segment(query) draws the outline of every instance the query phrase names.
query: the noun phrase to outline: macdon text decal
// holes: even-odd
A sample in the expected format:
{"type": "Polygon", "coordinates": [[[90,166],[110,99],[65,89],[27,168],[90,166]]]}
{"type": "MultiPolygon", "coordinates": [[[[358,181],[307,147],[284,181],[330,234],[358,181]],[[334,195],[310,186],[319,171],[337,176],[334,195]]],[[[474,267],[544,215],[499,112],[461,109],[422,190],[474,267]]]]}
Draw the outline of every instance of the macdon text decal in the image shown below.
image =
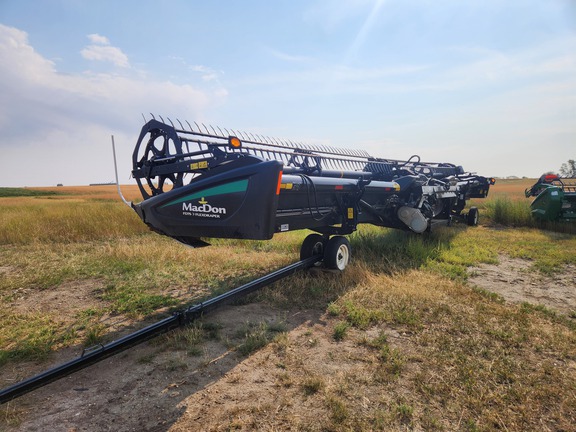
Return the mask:
{"type": "Polygon", "coordinates": [[[188,216],[204,217],[213,218],[220,218],[221,216],[226,214],[226,208],[213,206],[206,201],[203,198],[197,203],[201,205],[194,205],[191,203],[182,202],[182,214],[188,216]]]}

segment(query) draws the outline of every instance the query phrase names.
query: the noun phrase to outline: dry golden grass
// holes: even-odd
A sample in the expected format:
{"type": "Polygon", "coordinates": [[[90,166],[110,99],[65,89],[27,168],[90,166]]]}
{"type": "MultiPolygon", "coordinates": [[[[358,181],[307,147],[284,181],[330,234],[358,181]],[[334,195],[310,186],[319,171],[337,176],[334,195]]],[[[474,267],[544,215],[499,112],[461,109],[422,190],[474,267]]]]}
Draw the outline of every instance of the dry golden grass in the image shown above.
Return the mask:
{"type": "MultiPolygon", "coordinates": [[[[266,308],[272,304],[301,312],[312,308],[326,313],[319,321],[276,336],[272,345],[255,354],[251,352],[269,341],[270,327],[255,324],[240,349],[251,357],[238,360],[255,378],[249,382],[247,374],[210,380],[212,395],[197,389],[187,399],[189,411],[201,406],[201,426],[193,428],[184,415],[173,430],[258,430],[329,430],[524,431],[531,430],[570,431],[576,423],[576,329],[573,319],[534,305],[505,303],[499,296],[474,289],[466,284],[466,267],[481,262],[496,263],[500,253],[533,261],[534,270],[552,274],[576,262],[576,236],[529,229],[469,228],[460,224],[423,236],[365,227],[351,237],[354,259],[343,274],[316,269],[294,275],[252,296],[266,308]]],[[[8,198],[0,200],[0,318],[0,364],[15,369],[22,360],[42,358],[57,348],[88,340],[95,344],[103,335],[100,319],[106,315],[139,317],[228,289],[296,260],[299,244],[306,233],[285,233],[268,242],[217,240],[212,247],[192,250],[164,237],[149,233],[133,212],[118,201],[114,186],[53,188],[70,194],[47,198],[8,198]],[[50,292],[65,296],[65,287],[88,283],[86,304],[76,302],[77,309],[56,308],[19,315],[17,309],[38,302],[49,304],[50,292]]],[[[533,180],[498,181],[490,194],[523,199],[523,191],[533,180]]],[[[191,334],[168,349],[202,352],[202,341],[191,334]]],[[[170,369],[185,375],[187,358],[183,353],[170,369]]],[[[22,415],[13,408],[0,413],[11,419],[22,415]]],[[[122,189],[129,200],[139,196],[137,190],[122,189]]],[[[141,410],[151,407],[142,401],[141,410]]]]}
{"type": "MultiPolygon", "coordinates": [[[[135,213],[121,202],[115,185],[105,185],[101,186],[84,186],[28,188],[42,192],[52,192],[56,194],[28,197],[0,197],[0,244],[26,244],[42,242],[77,242],[110,239],[138,235],[148,232],[148,228],[143,224],[135,213]]],[[[136,201],[142,199],[136,185],[127,186],[123,185],[122,191],[126,199],[136,201]]]]}
{"type": "Polygon", "coordinates": [[[2,201],[9,201],[7,206],[0,202],[0,244],[27,244],[37,242],[78,242],[122,237],[136,235],[149,231],[133,211],[119,203],[108,200],[91,200],[77,197],[70,199],[58,199],[54,200],[40,199],[32,199],[24,200],[19,198],[13,199],[6,198],[2,201]]]}
{"type": "Polygon", "coordinates": [[[199,429],[221,431],[233,429],[244,430],[350,431],[399,431],[414,430],[437,431],[525,431],[529,430],[560,431],[572,430],[576,412],[574,361],[576,354],[576,338],[574,327],[533,307],[507,305],[497,297],[484,294],[434,272],[411,269],[393,274],[376,274],[356,262],[350,269],[355,276],[361,275],[363,280],[356,284],[347,279],[340,279],[348,288],[339,288],[330,275],[326,276],[327,290],[338,289],[339,293],[328,309],[329,317],[302,326],[275,340],[273,344],[244,362],[230,374],[234,379],[221,380],[210,387],[210,392],[195,392],[185,401],[187,411],[171,429],[175,432],[199,429]],[[254,410],[254,400],[260,408],[254,410]]]}
{"type": "MultiPolygon", "coordinates": [[[[58,194],[50,196],[50,199],[86,199],[90,200],[95,199],[105,199],[118,201],[119,197],[116,185],[96,185],[94,186],[72,186],[50,187],[32,187],[28,189],[34,190],[54,192],[58,194]]],[[[122,193],[128,201],[142,199],[139,191],[137,185],[120,185],[122,193]]]]}
{"type": "MultiPolygon", "coordinates": [[[[527,305],[508,305],[496,296],[487,295],[435,272],[411,269],[390,274],[376,273],[359,263],[355,263],[348,269],[355,277],[337,279],[323,274],[327,292],[332,292],[336,297],[328,309],[331,319],[300,328],[281,338],[243,367],[250,372],[232,382],[216,383],[210,395],[192,395],[188,401],[186,414],[171,430],[182,431],[199,427],[198,418],[207,430],[251,429],[281,430],[288,425],[294,430],[319,431],[379,430],[394,431],[416,430],[437,431],[523,431],[532,430],[563,431],[572,430],[576,413],[576,374],[576,336],[573,325],[527,305]],[[198,417],[198,405],[205,407],[213,404],[217,409],[203,409],[204,417],[198,417]],[[254,397],[264,409],[252,410],[254,397]]],[[[312,288],[316,276],[308,275],[299,280],[312,288]]],[[[290,286],[288,292],[291,299],[295,291],[290,286]]]]}
{"type": "Polygon", "coordinates": [[[524,194],[525,189],[531,187],[538,179],[530,179],[524,178],[522,179],[497,179],[495,184],[490,187],[489,198],[495,198],[503,196],[513,200],[527,200],[524,194]]]}

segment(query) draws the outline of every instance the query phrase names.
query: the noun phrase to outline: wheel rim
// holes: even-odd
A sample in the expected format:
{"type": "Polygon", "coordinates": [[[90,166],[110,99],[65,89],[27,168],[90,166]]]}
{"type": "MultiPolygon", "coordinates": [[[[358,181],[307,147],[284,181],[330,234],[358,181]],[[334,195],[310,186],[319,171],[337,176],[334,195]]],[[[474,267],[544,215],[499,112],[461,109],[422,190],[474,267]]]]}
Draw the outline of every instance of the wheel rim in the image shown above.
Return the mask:
{"type": "Polygon", "coordinates": [[[477,210],[475,209],[471,209],[472,215],[472,219],[471,223],[474,227],[475,226],[478,224],[479,218],[479,214],[477,210]]]}
{"type": "Polygon", "coordinates": [[[336,258],[336,265],[339,270],[344,270],[348,263],[349,259],[349,251],[348,247],[344,244],[338,248],[336,258]]]}

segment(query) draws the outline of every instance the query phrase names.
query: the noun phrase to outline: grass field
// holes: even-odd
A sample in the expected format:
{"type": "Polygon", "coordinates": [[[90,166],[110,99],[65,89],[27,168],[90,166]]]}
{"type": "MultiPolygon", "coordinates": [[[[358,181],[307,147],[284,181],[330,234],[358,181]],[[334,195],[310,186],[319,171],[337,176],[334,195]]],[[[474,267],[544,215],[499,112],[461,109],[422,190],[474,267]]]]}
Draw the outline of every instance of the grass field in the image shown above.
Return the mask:
{"type": "MultiPolygon", "coordinates": [[[[471,228],[459,223],[422,236],[364,225],[350,237],[354,260],[344,273],[301,273],[250,298],[266,305],[321,310],[332,324],[331,343],[347,344],[358,360],[348,372],[336,379],[320,368],[302,376],[298,368],[300,347],[280,328],[254,326],[234,349],[246,357],[269,344],[284,369],[270,371],[283,383],[275,389],[306,401],[300,413],[289,411],[284,420],[296,422],[299,430],[316,430],[313,422],[322,417],[326,430],[566,430],[574,430],[576,419],[576,311],[563,315],[540,305],[508,303],[495,294],[468,286],[468,268],[482,263],[497,263],[501,255],[529,260],[532,271],[548,277],[576,264],[576,238],[571,228],[550,226],[540,230],[523,212],[529,211],[529,202],[522,193],[534,180],[499,181],[490,191],[490,198],[472,203],[481,209],[481,226],[471,228]],[[363,397],[379,403],[363,404],[363,397]]],[[[125,323],[133,324],[218,293],[297,260],[300,244],[306,232],[293,232],[275,236],[271,242],[215,240],[211,247],[194,250],[148,231],[131,209],[118,200],[114,186],[34,188],[39,194],[0,196],[0,376],[31,362],[45,365],[56,352],[70,346],[89,346],[105,341],[125,323]]],[[[208,338],[206,329],[182,334],[177,345],[197,346],[208,338]]],[[[4,410],[4,424],[16,428],[25,415],[4,410]]],[[[138,199],[135,187],[122,187],[127,199],[138,199]]],[[[248,424],[236,419],[227,426],[249,429],[248,424]]],[[[256,421],[259,413],[246,411],[245,415],[256,421]]],[[[278,428],[280,423],[271,423],[269,429],[278,428]]],[[[196,349],[188,348],[191,357],[196,349]]]]}

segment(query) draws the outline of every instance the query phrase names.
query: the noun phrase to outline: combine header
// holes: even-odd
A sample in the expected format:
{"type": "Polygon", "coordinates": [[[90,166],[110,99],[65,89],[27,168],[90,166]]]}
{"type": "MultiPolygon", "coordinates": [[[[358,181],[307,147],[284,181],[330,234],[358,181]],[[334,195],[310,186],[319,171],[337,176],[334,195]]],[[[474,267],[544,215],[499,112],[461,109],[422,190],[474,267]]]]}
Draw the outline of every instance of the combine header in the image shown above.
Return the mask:
{"type": "Polygon", "coordinates": [[[449,224],[454,217],[463,218],[470,226],[478,223],[478,210],[474,207],[463,213],[468,198],[485,198],[494,180],[465,172],[462,167],[446,163],[424,163],[416,155],[405,161],[374,158],[362,150],[349,150],[302,144],[212,127],[178,123],[178,128],[168,119],[169,123],[151,119],[143,126],[133,154],[133,174],[144,200],[131,205],[139,216],[152,230],[194,247],[207,245],[205,238],[271,239],[275,233],[303,229],[316,231],[304,240],[301,250],[301,260],[316,255],[322,256],[325,267],[343,270],[350,259],[350,244],[344,236],[356,230],[358,224],[365,223],[422,233],[438,223],[449,224]]]}
{"type": "Polygon", "coordinates": [[[554,174],[544,174],[540,178],[532,187],[525,190],[525,197],[536,197],[531,204],[531,212],[533,217],[539,220],[546,221],[572,221],[576,220],[576,178],[562,178],[554,174]]]}

